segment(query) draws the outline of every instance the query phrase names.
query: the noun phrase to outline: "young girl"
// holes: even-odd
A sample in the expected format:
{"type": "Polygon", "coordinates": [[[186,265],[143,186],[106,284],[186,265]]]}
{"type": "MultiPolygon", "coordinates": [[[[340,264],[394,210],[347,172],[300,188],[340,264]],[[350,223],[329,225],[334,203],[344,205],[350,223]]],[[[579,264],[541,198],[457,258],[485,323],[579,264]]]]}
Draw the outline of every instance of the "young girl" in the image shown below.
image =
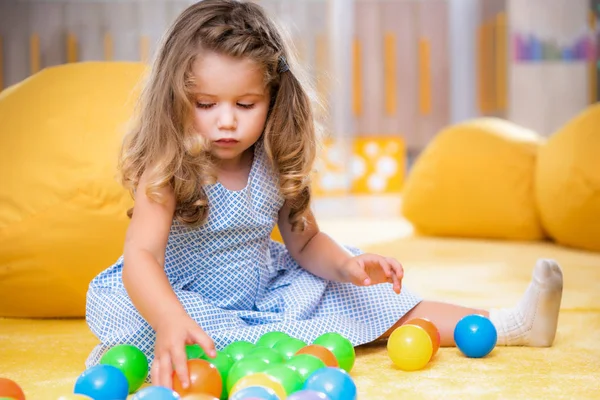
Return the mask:
{"type": "Polygon", "coordinates": [[[296,72],[288,64],[289,53],[279,32],[257,4],[233,0],[204,0],[187,8],[174,23],[160,49],[142,98],[138,123],[124,143],[120,167],[124,184],[134,193],[135,201],[122,258],[91,281],[87,299],[87,322],[101,342],[88,358],[88,366],[97,363],[105,350],[119,343],[131,343],[144,351],[151,362],[151,380],[156,384],[170,387],[173,368],[185,385],[187,381],[185,344],[198,343],[210,356],[233,340],[255,341],[267,331],[282,331],[308,342],[327,332],[338,332],[357,345],[387,337],[392,330],[410,318],[429,317],[440,328],[442,345],[453,346],[453,329],[460,317],[475,313],[489,316],[499,332],[499,345],[551,346],[555,336],[562,291],[562,272],[555,262],[541,259],[534,268],[532,283],[516,308],[488,311],[423,300],[402,285],[403,269],[396,259],[341,246],[319,229],[310,209],[310,176],[317,147],[311,104],[296,72]],[[285,246],[269,239],[275,224],[279,227],[285,246]]]}

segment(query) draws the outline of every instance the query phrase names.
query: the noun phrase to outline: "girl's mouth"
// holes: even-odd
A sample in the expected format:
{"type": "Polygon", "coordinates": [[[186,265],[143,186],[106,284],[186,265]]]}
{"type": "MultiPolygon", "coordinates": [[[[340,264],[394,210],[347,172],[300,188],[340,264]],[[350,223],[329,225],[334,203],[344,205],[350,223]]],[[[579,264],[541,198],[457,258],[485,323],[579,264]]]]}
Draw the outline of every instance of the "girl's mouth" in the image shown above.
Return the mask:
{"type": "Polygon", "coordinates": [[[222,145],[233,145],[238,143],[238,141],[234,139],[220,139],[216,141],[217,144],[222,145]]]}

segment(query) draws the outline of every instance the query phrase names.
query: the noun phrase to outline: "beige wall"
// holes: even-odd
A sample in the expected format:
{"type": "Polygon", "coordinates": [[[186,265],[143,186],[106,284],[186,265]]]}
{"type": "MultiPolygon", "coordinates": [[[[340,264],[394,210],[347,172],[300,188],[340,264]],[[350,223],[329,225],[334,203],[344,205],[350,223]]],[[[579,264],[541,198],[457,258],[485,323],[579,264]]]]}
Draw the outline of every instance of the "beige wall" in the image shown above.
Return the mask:
{"type": "MultiPolygon", "coordinates": [[[[535,130],[543,135],[548,136],[588,105],[590,101],[588,89],[589,85],[588,64],[584,61],[546,61],[533,63],[511,63],[509,70],[509,106],[508,119],[535,130]]],[[[588,21],[590,2],[581,0],[509,0],[509,22],[512,32],[533,33],[538,37],[555,40],[560,43],[568,43],[573,41],[577,35],[583,33],[588,21]]]]}
{"type": "Polygon", "coordinates": [[[357,134],[365,136],[384,135],[399,135],[404,137],[409,148],[420,149],[449,121],[449,79],[448,28],[448,2],[440,0],[434,0],[422,2],[410,1],[378,1],[358,0],[356,4],[355,21],[356,36],[361,46],[360,68],[361,72],[360,89],[362,93],[361,112],[355,115],[357,134]],[[387,33],[393,35],[395,44],[393,50],[395,54],[394,77],[395,106],[390,109],[386,106],[386,82],[384,72],[384,37],[387,33]],[[419,41],[427,41],[429,48],[429,62],[420,66],[419,41]],[[423,110],[419,105],[423,94],[429,98],[430,106],[423,110]],[[419,82],[423,79],[428,80],[424,92],[419,82]]]}
{"type": "MultiPolygon", "coordinates": [[[[410,150],[419,151],[442,128],[448,124],[480,115],[477,46],[477,26],[507,9],[507,20],[511,30],[530,31],[568,42],[586,26],[589,4],[588,0],[257,0],[289,30],[301,53],[301,57],[330,111],[326,124],[335,136],[403,136],[410,150]],[[389,83],[385,76],[385,54],[384,37],[393,33],[395,62],[392,68],[393,82],[389,83]],[[358,61],[360,80],[353,79],[352,43],[356,39],[361,43],[361,56],[358,61]],[[429,44],[429,64],[420,67],[419,43],[424,40],[429,44]],[[430,102],[429,110],[422,109],[424,75],[430,102]],[[357,88],[360,93],[361,112],[354,112],[352,98],[357,88]],[[390,111],[386,102],[386,92],[390,87],[396,100],[390,111]]],[[[116,60],[140,60],[142,36],[148,38],[149,54],[153,53],[160,38],[176,15],[194,0],[0,0],[0,36],[2,40],[2,74],[4,87],[21,81],[31,74],[30,37],[35,33],[40,37],[40,68],[66,62],[66,36],[69,32],[77,35],[79,60],[104,60],[104,35],[109,32],[113,37],[113,55],[116,60]]],[[[514,64],[508,53],[507,78],[508,108],[494,113],[548,135],[587,105],[589,88],[585,63],[514,64]]]]}

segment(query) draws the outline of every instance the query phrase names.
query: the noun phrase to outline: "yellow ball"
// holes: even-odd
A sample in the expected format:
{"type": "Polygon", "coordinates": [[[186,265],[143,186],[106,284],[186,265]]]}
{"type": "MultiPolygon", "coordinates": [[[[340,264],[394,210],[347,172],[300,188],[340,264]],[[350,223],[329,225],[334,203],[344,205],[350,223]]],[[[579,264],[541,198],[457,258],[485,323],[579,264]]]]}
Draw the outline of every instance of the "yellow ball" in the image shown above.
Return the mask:
{"type": "Polygon", "coordinates": [[[399,368],[406,371],[412,371],[421,369],[427,365],[431,358],[433,353],[433,345],[430,337],[426,331],[419,326],[413,325],[403,325],[393,331],[389,338],[387,345],[388,354],[393,363],[399,368]]]}
{"type": "Polygon", "coordinates": [[[287,394],[283,386],[276,380],[272,377],[264,373],[257,373],[248,375],[240,379],[233,387],[230,393],[230,396],[244,388],[252,386],[261,386],[273,390],[278,397],[283,400],[287,398],[287,394]]]}
{"type": "Polygon", "coordinates": [[[58,400],[91,400],[91,398],[85,395],[79,394],[71,394],[67,395],[64,395],[58,398],[58,400]]]}

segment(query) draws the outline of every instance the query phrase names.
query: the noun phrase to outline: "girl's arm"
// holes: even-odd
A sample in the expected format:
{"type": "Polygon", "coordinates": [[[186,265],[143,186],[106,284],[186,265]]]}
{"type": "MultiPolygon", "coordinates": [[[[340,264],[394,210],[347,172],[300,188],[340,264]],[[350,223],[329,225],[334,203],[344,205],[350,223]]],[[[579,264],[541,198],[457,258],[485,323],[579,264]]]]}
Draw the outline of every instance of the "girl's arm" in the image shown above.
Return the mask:
{"type": "Polygon", "coordinates": [[[175,370],[184,388],[188,386],[189,379],[185,349],[186,344],[198,343],[211,358],[216,356],[214,343],[187,313],[172,289],[164,269],[166,246],[175,208],[175,199],[171,188],[164,188],[159,191],[163,201],[158,203],[148,198],[145,193],[147,178],[143,175],[136,191],[134,212],[127,232],[124,251],[123,283],[135,307],[156,332],[156,337],[154,353],[155,357],[152,365],[151,374],[153,384],[168,387],[172,387],[172,372],[175,370]]]}
{"type": "Polygon", "coordinates": [[[394,290],[399,294],[403,275],[402,266],[395,259],[374,254],[362,254],[358,256],[353,255],[329,236],[320,230],[312,212],[307,215],[307,228],[302,232],[293,232],[289,219],[290,206],[286,203],[279,212],[278,226],[285,244],[290,254],[299,265],[313,274],[327,280],[341,282],[349,282],[361,286],[389,282],[394,284],[394,290]]]}
{"type": "Polygon", "coordinates": [[[147,177],[145,173],[141,178],[135,196],[135,209],[126,236],[124,250],[123,283],[134,305],[150,325],[156,330],[160,324],[174,316],[186,313],[174,293],[164,271],[164,261],[166,245],[175,208],[175,199],[171,188],[161,188],[160,193],[163,199],[162,205],[146,197],[146,189],[147,177]]]}

